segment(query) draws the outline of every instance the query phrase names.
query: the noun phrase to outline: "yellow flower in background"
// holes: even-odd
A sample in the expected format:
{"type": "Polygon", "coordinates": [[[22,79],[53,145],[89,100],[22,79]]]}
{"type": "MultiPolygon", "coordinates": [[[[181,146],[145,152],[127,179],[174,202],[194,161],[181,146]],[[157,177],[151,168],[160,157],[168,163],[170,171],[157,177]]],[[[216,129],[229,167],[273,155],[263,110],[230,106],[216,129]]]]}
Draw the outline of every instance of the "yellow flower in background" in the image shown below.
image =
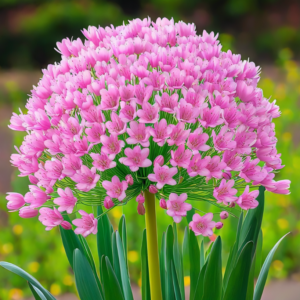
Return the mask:
{"type": "Polygon", "coordinates": [[[9,292],[9,299],[14,300],[24,299],[23,298],[23,291],[21,289],[15,288],[13,290],[12,288],[9,292]]]}
{"type": "Polygon", "coordinates": [[[275,260],[272,264],[272,266],[276,271],[280,271],[282,270],[284,266],[283,262],[279,260],[275,260]]]}
{"type": "Polygon", "coordinates": [[[63,284],[67,286],[72,286],[73,284],[73,280],[72,276],[68,275],[64,276],[63,280],[63,284]]]}
{"type": "Polygon", "coordinates": [[[122,208],[120,207],[115,207],[111,212],[113,216],[115,219],[119,219],[122,215],[122,208]]]}
{"type": "Polygon", "coordinates": [[[29,262],[28,268],[30,272],[31,273],[35,273],[39,270],[40,264],[37,262],[31,262],[30,264],[29,262]]]}
{"type": "Polygon", "coordinates": [[[11,243],[7,243],[3,245],[2,248],[2,253],[4,254],[8,254],[12,252],[14,248],[12,244],[11,243]]]}
{"type": "Polygon", "coordinates": [[[289,227],[289,223],[288,220],[284,219],[285,218],[281,218],[277,220],[277,224],[280,229],[287,229],[289,227]]]}
{"type": "Polygon", "coordinates": [[[137,261],[138,261],[139,255],[137,251],[129,251],[127,255],[129,261],[133,263],[137,261]]]}
{"type": "Polygon", "coordinates": [[[23,227],[21,225],[17,224],[13,226],[13,231],[15,235],[21,235],[23,232],[23,227]]]}
{"type": "Polygon", "coordinates": [[[287,142],[291,140],[292,139],[292,135],[291,132],[286,132],[282,134],[282,140],[285,142],[287,142]]]}
{"type": "Polygon", "coordinates": [[[53,283],[50,287],[50,293],[54,295],[54,296],[58,296],[61,292],[61,288],[59,284],[55,283],[53,283]]]}
{"type": "Polygon", "coordinates": [[[189,286],[190,284],[190,276],[185,276],[184,279],[184,286],[189,286]]]}

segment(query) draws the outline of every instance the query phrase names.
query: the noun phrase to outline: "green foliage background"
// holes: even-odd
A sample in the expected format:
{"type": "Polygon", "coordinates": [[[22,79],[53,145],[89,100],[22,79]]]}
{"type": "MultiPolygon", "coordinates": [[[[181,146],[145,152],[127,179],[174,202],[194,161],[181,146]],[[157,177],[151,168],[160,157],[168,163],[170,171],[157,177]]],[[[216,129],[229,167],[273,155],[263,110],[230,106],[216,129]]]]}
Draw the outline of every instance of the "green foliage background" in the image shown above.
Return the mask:
{"type": "MultiPolygon", "coordinates": [[[[14,111],[24,107],[29,89],[24,87],[17,79],[5,79],[6,74],[12,70],[17,74],[19,69],[26,70],[29,80],[33,70],[45,68],[47,64],[59,60],[59,55],[53,50],[55,43],[65,37],[82,37],[80,30],[91,25],[118,25],[131,18],[149,16],[154,19],[159,16],[173,17],[177,20],[182,19],[187,22],[195,22],[199,33],[204,29],[219,31],[223,49],[231,49],[242,54],[243,59],[249,58],[262,66],[262,77],[260,84],[265,96],[277,100],[283,115],[275,121],[278,149],[286,166],[280,173],[277,179],[291,179],[291,194],[287,196],[266,193],[266,204],[263,225],[265,255],[285,232],[291,231],[291,235],[283,241],[271,266],[271,277],[276,278],[284,278],[290,276],[300,280],[300,236],[300,203],[299,198],[300,186],[297,182],[300,169],[300,122],[299,115],[300,81],[299,55],[300,51],[300,24],[294,17],[294,12],[300,12],[300,6],[294,1],[281,2],[276,0],[254,0],[201,1],[165,0],[99,1],[1,0],[0,6],[0,109],[7,107],[14,111]]],[[[36,220],[21,220],[16,213],[7,213],[5,196],[3,193],[0,197],[0,260],[5,260],[15,264],[32,274],[48,289],[55,295],[74,290],[74,284],[71,271],[68,264],[57,229],[45,233],[44,226],[36,220]]],[[[130,268],[133,282],[140,284],[140,251],[144,218],[136,214],[136,204],[133,199],[124,209],[127,218],[130,268]]],[[[25,282],[21,279],[0,269],[0,299],[20,299],[30,294],[25,282]]],[[[236,219],[230,217],[225,223],[224,228],[219,232],[225,242],[224,249],[234,241],[236,219]]],[[[25,194],[29,183],[14,173],[9,190],[25,194]]],[[[158,210],[159,237],[172,221],[163,210],[158,210]]],[[[13,153],[13,145],[21,145],[23,135],[19,133],[10,132],[13,136],[13,144],[9,145],[13,153]]],[[[116,222],[122,214],[122,208],[112,210],[111,217],[116,222]]],[[[96,252],[96,239],[91,235],[88,239],[92,249],[96,252]]],[[[2,128],[6,127],[9,120],[9,116],[0,121],[2,128]]],[[[186,224],[180,227],[181,232],[186,224]]]]}

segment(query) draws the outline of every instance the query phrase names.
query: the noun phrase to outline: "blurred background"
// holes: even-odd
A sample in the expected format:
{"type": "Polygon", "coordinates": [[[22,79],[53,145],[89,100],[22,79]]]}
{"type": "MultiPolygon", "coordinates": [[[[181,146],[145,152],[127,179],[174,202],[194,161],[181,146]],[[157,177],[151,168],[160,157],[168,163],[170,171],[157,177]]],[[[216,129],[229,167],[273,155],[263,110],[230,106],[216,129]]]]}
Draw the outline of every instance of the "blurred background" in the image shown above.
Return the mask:
{"type": "MultiPolygon", "coordinates": [[[[66,37],[83,38],[81,30],[91,25],[104,27],[111,24],[119,25],[128,19],[150,17],[154,20],[158,17],[166,17],[195,23],[200,35],[204,29],[220,33],[219,37],[225,51],[229,49],[236,53],[241,53],[243,59],[249,59],[262,67],[262,78],[259,85],[264,91],[264,96],[276,99],[283,116],[275,120],[278,141],[278,149],[286,166],[276,178],[292,180],[291,194],[286,196],[267,193],[266,206],[263,224],[264,242],[264,256],[285,232],[291,232],[278,249],[270,271],[270,282],[265,294],[265,300],[299,300],[300,289],[300,203],[299,198],[300,186],[297,182],[300,170],[300,20],[300,2],[291,0],[156,0],[70,1],[64,0],[0,0],[0,152],[1,156],[0,173],[0,259],[16,264],[32,274],[55,296],[74,292],[74,284],[71,271],[64,253],[58,230],[44,232],[44,226],[35,220],[21,220],[16,213],[8,213],[6,207],[5,192],[12,191],[26,194],[28,183],[25,178],[19,178],[9,162],[10,154],[14,151],[13,146],[21,144],[24,135],[11,131],[7,127],[12,112],[24,107],[29,92],[41,76],[41,69],[46,68],[47,64],[60,60],[60,56],[54,49],[56,43],[66,37]]],[[[133,282],[138,286],[140,278],[140,259],[139,254],[144,218],[136,214],[136,204],[132,203],[124,208],[128,225],[130,268],[133,282]]],[[[24,280],[0,268],[0,300],[26,299],[30,294],[24,280]]],[[[236,220],[228,219],[220,234],[224,237],[227,250],[231,246],[235,238],[236,220]]],[[[159,212],[159,235],[172,220],[162,212],[159,212]]],[[[119,209],[114,209],[111,215],[112,221],[117,222],[123,212],[119,209]]],[[[87,237],[92,249],[96,248],[94,237],[87,237]]]]}

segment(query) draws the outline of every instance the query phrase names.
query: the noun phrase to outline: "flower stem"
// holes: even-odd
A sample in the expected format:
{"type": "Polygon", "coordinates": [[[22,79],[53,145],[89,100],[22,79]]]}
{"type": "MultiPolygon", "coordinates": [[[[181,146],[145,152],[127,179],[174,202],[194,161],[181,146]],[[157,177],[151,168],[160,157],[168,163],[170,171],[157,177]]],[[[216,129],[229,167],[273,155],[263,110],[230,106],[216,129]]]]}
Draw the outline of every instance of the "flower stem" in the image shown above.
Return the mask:
{"type": "Polygon", "coordinates": [[[158,247],[157,232],[156,216],[155,207],[155,196],[146,189],[145,194],[145,208],[146,214],[145,212],[146,226],[147,243],[148,265],[149,271],[150,287],[151,299],[162,300],[162,294],[160,274],[159,259],[158,247]]]}

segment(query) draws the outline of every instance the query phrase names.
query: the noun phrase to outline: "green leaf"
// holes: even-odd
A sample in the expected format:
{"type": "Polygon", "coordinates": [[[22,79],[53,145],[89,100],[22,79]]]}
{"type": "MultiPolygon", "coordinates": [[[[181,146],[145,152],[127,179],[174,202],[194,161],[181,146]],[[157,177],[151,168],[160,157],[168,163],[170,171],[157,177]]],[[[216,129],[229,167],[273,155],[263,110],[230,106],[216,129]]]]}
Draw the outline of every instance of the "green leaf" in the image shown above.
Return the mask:
{"type": "MultiPolygon", "coordinates": [[[[142,299],[145,300],[151,300],[150,289],[149,274],[148,263],[147,248],[146,229],[144,229],[143,234],[142,240],[141,257],[141,263],[142,267],[141,274],[142,285],[141,289],[142,293],[142,299]]],[[[162,273],[160,277],[164,277],[162,273]]]]}
{"type": "Polygon", "coordinates": [[[248,284],[249,274],[251,266],[252,258],[253,242],[248,242],[243,248],[235,266],[232,271],[229,280],[227,287],[225,291],[223,300],[230,300],[235,299],[244,300],[246,299],[248,284]]]}
{"type": "Polygon", "coordinates": [[[260,300],[262,295],[267,278],[270,266],[274,255],[278,247],[281,242],[288,234],[288,233],[282,237],[276,244],[269,253],[263,265],[257,281],[254,293],[254,297],[253,300],[260,300]]]}
{"type": "Polygon", "coordinates": [[[108,258],[103,256],[101,262],[101,269],[103,276],[102,275],[103,280],[103,284],[104,290],[105,300],[124,300],[123,294],[119,283],[115,273],[114,272],[110,262],[108,258]]]}
{"type": "Polygon", "coordinates": [[[195,292],[194,300],[197,300],[202,299],[204,287],[204,278],[207,266],[207,262],[206,262],[201,269],[198,280],[195,292]]]}
{"type": "MultiPolygon", "coordinates": [[[[99,261],[101,261],[102,255],[107,256],[110,260],[110,262],[113,262],[112,251],[112,239],[111,241],[112,235],[111,228],[111,224],[106,213],[99,218],[97,228],[98,226],[97,239],[97,244],[99,261]]],[[[102,214],[103,212],[102,207],[98,205],[97,210],[97,214],[98,216],[102,214]]]]}
{"type": "Polygon", "coordinates": [[[116,232],[113,232],[112,237],[112,244],[113,260],[113,264],[115,273],[119,283],[121,283],[120,284],[122,288],[122,283],[120,267],[119,257],[117,245],[116,238],[116,232]]]}
{"type": "Polygon", "coordinates": [[[122,216],[119,222],[119,226],[118,228],[121,239],[123,244],[125,259],[127,265],[127,269],[128,267],[127,252],[127,237],[126,226],[126,222],[125,215],[122,215],[122,216]]]}
{"type": "Polygon", "coordinates": [[[12,263],[5,262],[1,261],[3,262],[0,262],[0,266],[18,275],[27,281],[32,285],[40,290],[43,294],[47,300],[56,300],[51,293],[44,288],[35,278],[20,268],[15,265],[11,264],[12,263]]]}
{"type": "Polygon", "coordinates": [[[34,286],[29,282],[28,283],[29,287],[35,299],[36,300],[47,300],[46,298],[40,290],[34,286]]]}
{"type": "Polygon", "coordinates": [[[166,288],[166,299],[174,299],[175,295],[174,296],[174,292],[171,269],[171,262],[173,259],[173,244],[174,240],[173,229],[171,225],[169,225],[167,229],[166,236],[166,260],[165,258],[166,267],[165,265],[166,270],[166,274],[165,272],[166,278],[166,282],[165,280],[166,288]]]}
{"type": "Polygon", "coordinates": [[[184,298],[185,293],[184,286],[184,282],[183,263],[182,254],[179,246],[178,239],[177,228],[176,223],[173,223],[174,243],[173,249],[173,253],[175,269],[175,273],[177,274],[179,287],[180,288],[181,298],[185,299],[184,298]]]}
{"type": "Polygon", "coordinates": [[[68,260],[73,270],[74,270],[73,261],[74,261],[73,257],[75,248],[81,250],[84,254],[84,250],[82,245],[80,241],[78,236],[75,234],[73,230],[67,230],[63,228],[60,225],[60,231],[63,244],[68,260]]]}
{"type": "Polygon", "coordinates": [[[188,224],[192,221],[192,218],[195,213],[196,213],[194,208],[193,208],[189,211],[187,211],[187,216],[186,217],[188,224]]]}
{"type": "Polygon", "coordinates": [[[174,291],[175,297],[174,299],[177,300],[182,300],[181,292],[180,289],[175,268],[173,260],[171,262],[171,272],[173,284],[174,291]]]}
{"type": "Polygon", "coordinates": [[[166,283],[165,285],[166,279],[166,236],[165,232],[163,232],[162,239],[160,255],[160,271],[161,277],[162,295],[163,299],[166,300],[166,283]]]}
{"type": "Polygon", "coordinates": [[[205,256],[204,245],[204,241],[202,238],[200,249],[200,270],[201,270],[205,263],[205,256]]]}
{"type": "Polygon", "coordinates": [[[200,251],[198,242],[197,238],[194,233],[194,232],[190,231],[189,234],[189,250],[190,270],[190,300],[193,300],[195,296],[196,286],[197,288],[198,279],[200,272],[200,251]]]}
{"type": "Polygon", "coordinates": [[[208,260],[207,266],[204,278],[204,288],[202,300],[220,300],[222,295],[222,258],[221,254],[222,250],[222,243],[219,235],[213,244],[208,260]]]}
{"type": "Polygon", "coordinates": [[[75,275],[75,281],[77,290],[81,300],[101,300],[103,299],[96,280],[95,276],[91,267],[87,259],[81,250],[75,248],[73,257],[74,257],[73,268],[75,275]]]}
{"type": "Polygon", "coordinates": [[[255,274],[255,278],[258,278],[260,270],[261,270],[262,262],[262,254],[263,238],[263,234],[261,229],[258,238],[258,240],[256,250],[256,257],[255,274]]]}
{"type": "Polygon", "coordinates": [[[130,283],[130,280],[126,263],[125,258],[123,245],[118,231],[116,233],[116,240],[118,252],[120,267],[122,284],[124,293],[125,300],[133,300],[133,296],[130,283]]]}

